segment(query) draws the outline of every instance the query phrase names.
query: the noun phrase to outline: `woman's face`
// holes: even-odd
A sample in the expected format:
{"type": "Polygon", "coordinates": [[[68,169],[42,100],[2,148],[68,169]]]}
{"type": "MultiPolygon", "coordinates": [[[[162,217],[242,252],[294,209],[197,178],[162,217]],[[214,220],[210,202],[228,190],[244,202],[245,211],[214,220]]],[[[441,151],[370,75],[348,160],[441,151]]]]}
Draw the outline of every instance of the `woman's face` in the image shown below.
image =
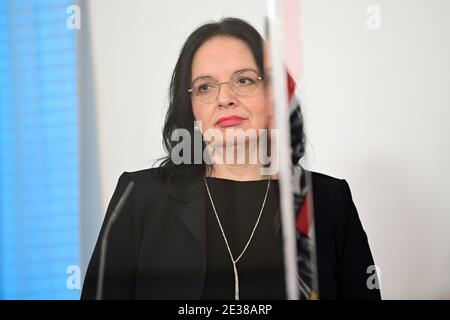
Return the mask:
{"type": "MultiPolygon", "coordinates": [[[[220,129],[225,136],[225,130],[230,129],[243,129],[243,130],[254,129],[258,134],[260,129],[267,129],[269,126],[269,114],[268,105],[263,81],[259,81],[256,89],[250,96],[241,96],[234,94],[229,84],[222,84],[216,99],[206,103],[199,100],[193,95],[191,96],[193,112],[194,116],[197,121],[201,121],[201,128],[202,132],[208,129],[220,129]]],[[[256,71],[258,76],[259,74],[257,65],[254,57],[250,49],[245,42],[236,38],[224,36],[216,36],[203,44],[197,51],[194,56],[192,66],[192,82],[201,77],[210,77],[221,83],[230,81],[231,77],[243,69],[250,69],[256,71]]]]}

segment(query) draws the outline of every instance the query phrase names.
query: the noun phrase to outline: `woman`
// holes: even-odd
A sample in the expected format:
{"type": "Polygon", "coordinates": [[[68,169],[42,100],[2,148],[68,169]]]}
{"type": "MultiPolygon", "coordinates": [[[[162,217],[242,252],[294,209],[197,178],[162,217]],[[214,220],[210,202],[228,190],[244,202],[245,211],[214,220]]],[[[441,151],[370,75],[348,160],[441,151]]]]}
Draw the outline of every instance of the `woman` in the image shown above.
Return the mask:
{"type": "MultiPolygon", "coordinates": [[[[191,34],[184,45],[172,76],[170,91],[170,103],[163,131],[164,142],[168,155],[159,168],[122,174],[107,211],[106,223],[130,180],[136,184],[110,231],[104,271],[103,298],[116,299],[256,299],[282,299],[286,298],[283,270],[282,240],[280,228],[278,182],[276,174],[265,169],[270,165],[270,135],[264,129],[271,128],[270,85],[264,80],[263,41],[258,32],[242,19],[227,18],[219,22],[203,25],[191,34]],[[184,132],[190,135],[188,148],[179,148],[179,138],[184,132]],[[243,131],[257,134],[230,138],[229,133],[236,134],[243,131]],[[243,155],[239,150],[245,150],[242,161],[233,158],[243,155]],[[230,154],[234,161],[222,161],[230,154]],[[262,151],[267,152],[266,157],[259,157],[262,151]],[[199,135],[201,143],[194,143],[199,135]]],[[[366,269],[374,264],[366,236],[359,219],[346,181],[316,173],[312,173],[313,182],[319,283],[319,295],[321,299],[380,299],[379,289],[368,289],[366,269]]],[[[96,297],[100,252],[100,241],[98,241],[91,259],[83,286],[82,299],[92,299],[96,297]]],[[[105,222],[100,232],[99,240],[105,232],[105,222]]]]}

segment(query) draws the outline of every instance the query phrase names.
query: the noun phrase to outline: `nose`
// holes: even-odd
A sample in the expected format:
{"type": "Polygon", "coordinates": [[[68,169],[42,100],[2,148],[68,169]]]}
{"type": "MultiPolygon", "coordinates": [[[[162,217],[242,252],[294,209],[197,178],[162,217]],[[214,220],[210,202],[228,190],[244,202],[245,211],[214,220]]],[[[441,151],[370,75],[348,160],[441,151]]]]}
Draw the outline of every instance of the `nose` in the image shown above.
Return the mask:
{"type": "Polygon", "coordinates": [[[232,90],[230,84],[227,82],[225,82],[220,84],[219,89],[217,100],[219,108],[220,107],[226,108],[235,106],[236,104],[236,99],[235,95],[232,90]]]}

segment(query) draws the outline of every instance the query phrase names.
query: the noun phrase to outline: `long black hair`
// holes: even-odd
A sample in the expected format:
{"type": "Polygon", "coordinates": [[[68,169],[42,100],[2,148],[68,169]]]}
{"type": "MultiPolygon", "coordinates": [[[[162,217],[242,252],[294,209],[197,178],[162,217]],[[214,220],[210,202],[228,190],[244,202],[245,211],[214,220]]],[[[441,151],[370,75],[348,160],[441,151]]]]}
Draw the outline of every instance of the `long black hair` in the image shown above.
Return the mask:
{"type": "MultiPolygon", "coordinates": [[[[205,42],[214,37],[219,36],[229,36],[240,40],[247,44],[256,62],[260,74],[264,77],[263,50],[263,39],[256,29],[248,23],[242,19],[229,17],[216,22],[207,23],[201,26],[191,33],[184,44],[172,75],[169,90],[169,106],[166,115],[163,130],[163,145],[168,155],[158,160],[163,160],[160,166],[160,175],[170,194],[179,199],[176,190],[178,184],[182,181],[186,181],[194,176],[206,174],[206,165],[202,156],[201,163],[194,163],[194,129],[193,125],[195,120],[192,108],[191,97],[188,91],[191,85],[191,69],[194,56],[197,51],[205,42]],[[172,133],[177,129],[184,129],[189,132],[191,139],[191,160],[189,164],[174,164],[171,158],[171,153],[174,147],[178,142],[171,139],[172,133]]],[[[205,147],[204,142],[202,140],[202,151],[205,147]]]]}

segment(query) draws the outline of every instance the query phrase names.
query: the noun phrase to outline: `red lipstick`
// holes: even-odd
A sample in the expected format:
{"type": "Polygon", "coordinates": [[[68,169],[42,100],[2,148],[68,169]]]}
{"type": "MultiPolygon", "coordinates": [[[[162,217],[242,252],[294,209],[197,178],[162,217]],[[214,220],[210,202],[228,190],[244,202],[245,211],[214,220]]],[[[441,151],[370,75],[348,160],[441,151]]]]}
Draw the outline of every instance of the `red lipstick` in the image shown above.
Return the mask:
{"type": "Polygon", "coordinates": [[[238,124],[245,120],[244,118],[235,115],[231,115],[233,116],[225,117],[221,118],[217,120],[216,125],[217,126],[224,127],[233,126],[238,124]]]}

